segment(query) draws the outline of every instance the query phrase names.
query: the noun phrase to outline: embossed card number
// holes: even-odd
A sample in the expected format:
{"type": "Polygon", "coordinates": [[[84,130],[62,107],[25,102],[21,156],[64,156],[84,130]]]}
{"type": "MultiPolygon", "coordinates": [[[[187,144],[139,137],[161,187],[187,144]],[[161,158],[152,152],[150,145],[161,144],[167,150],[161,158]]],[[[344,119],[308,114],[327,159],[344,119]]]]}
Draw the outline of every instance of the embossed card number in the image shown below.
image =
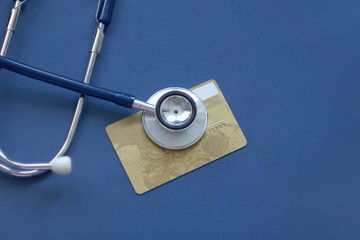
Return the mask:
{"type": "Polygon", "coordinates": [[[208,114],[208,123],[207,130],[203,137],[198,143],[191,147],[183,150],[170,150],[164,149],[154,144],[147,136],[143,129],[140,112],[119,121],[110,125],[106,129],[107,133],[120,160],[137,194],[142,194],[163,184],[181,176],[243,147],[247,144],[245,137],[242,132],[226,101],[217,84],[214,80],[210,80],[191,89],[203,100],[207,108],[208,114]]]}

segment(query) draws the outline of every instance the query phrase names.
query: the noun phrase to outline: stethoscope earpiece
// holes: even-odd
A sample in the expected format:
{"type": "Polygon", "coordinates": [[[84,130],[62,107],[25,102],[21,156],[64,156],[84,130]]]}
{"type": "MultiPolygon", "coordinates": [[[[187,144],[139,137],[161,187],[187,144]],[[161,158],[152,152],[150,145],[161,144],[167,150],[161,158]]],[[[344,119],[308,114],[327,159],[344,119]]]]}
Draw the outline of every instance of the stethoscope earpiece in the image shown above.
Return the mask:
{"type": "Polygon", "coordinates": [[[62,175],[67,175],[71,173],[72,167],[72,162],[70,157],[66,156],[62,156],[54,159],[50,162],[51,166],[51,171],[57,174],[62,175]]]}

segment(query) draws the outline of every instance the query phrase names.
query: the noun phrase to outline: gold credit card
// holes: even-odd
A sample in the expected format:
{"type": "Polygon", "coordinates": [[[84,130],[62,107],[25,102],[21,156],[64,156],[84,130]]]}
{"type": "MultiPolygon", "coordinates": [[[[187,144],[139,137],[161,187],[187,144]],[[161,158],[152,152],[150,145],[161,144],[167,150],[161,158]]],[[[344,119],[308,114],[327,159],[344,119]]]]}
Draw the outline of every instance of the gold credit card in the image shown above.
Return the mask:
{"type": "Polygon", "coordinates": [[[131,182],[133,187],[138,194],[142,194],[172,180],[220,158],[230,153],[246,146],[247,142],[239,126],[215,80],[210,80],[191,89],[203,100],[208,112],[208,123],[206,132],[200,141],[194,145],[186,149],[180,150],[172,150],[164,149],[156,145],[148,138],[142,125],[142,114],[139,112],[126,118],[107,126],[106,131],[121,162],[131,182]]]}

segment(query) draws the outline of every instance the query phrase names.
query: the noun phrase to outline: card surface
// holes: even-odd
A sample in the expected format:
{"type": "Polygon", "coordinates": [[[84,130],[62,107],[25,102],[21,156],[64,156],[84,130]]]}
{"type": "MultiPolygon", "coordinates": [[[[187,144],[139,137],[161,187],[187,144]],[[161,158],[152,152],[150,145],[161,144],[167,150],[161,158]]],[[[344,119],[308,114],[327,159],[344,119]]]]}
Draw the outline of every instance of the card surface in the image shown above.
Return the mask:
{"type": "Polygon", "coordinates": [[[191,89],[203,100],[208,112],[208,123],[206,132],[200,141],[194,145],[186,149],[180,150],[172,150],[164,149],[156,145],[149,139],[144,130],[142,124],[142,116],[141,111],[137,113],[110,125],[105,129],[119,158],[129,178],[136,193],[142,194],[172,180],[220,158],[230,153],[246,146],[247,142],[240,128],[227,103],[217,84],[214,80],[210,80],[191,89]]]}

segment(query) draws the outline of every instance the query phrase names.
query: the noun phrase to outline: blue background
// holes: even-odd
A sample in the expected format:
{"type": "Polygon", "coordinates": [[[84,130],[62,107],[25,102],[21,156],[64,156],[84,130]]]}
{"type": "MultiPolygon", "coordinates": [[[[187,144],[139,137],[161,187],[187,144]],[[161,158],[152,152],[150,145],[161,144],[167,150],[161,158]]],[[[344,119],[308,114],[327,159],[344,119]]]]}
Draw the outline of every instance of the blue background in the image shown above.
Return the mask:
{"type": "MultiPolygon", "coordinates": [[[[0,175],[0,237],[4,239],[205,239],[360,239],[360,113],[359,109],[360,91],[360,0],[299,0],[258,1],[242,0],[149,1],[145,0],[118,0],[115,5],[112,23],[107,30],[102,51],[95,68],[92,83],[99,86],[127,92],[146,99],[159,89],[169,86],[191,87],[213,78],[217,80],[248,141],[247,147],[211,164],[141,196],[135,193],[105,133],[106,126],[133,113],[133,110],[122,109],[110,103],[87,98],[84,111],[76,136],[68,153],[73,158],[73,173],[66,177],[50,174],[30,179],[21,179],[0,175]]],[[[78,94],[26,78],[3,70],[0,74],[0,146],[9,157],[24,162],[45,162],[52,158],[62,144],[71,120],[78,94]]],[[[97,0],[66,1],[30,0],[22,12],[8,54],[10,58],[79,80],[83,79],[96,26],[94,18],[97,0]]],[[[13,1],[0,1],[0,26],[5,26],[13,1]]],[[[5,33],[4,27],[0,32],[1,40],[5,33]]]]}

